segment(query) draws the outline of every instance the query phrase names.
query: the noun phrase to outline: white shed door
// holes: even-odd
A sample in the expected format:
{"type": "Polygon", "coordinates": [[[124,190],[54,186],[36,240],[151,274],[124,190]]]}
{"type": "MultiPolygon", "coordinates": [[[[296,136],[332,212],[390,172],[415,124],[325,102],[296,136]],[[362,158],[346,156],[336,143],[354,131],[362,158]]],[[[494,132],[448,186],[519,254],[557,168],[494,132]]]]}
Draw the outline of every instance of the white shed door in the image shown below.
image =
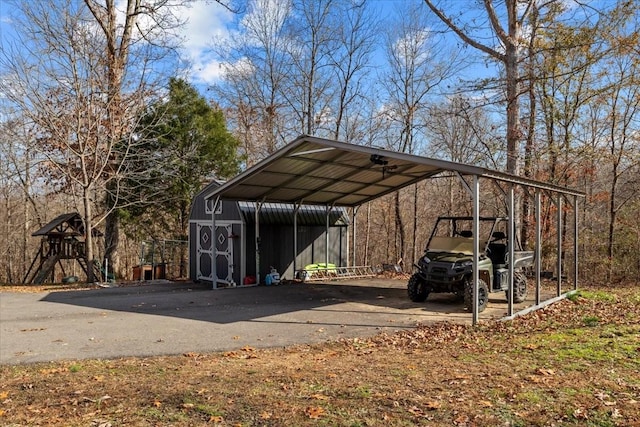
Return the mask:
{"type": "Polygon", "coordinates": [[[213,275],[214,249],[217,274],[217,279],[216,283],[222,283],[228,285],[234,285],[233,275],[234,269],[233,258],[233,237],[232,224],[217,223],[215,235],[212,235],[212,227],[211,223],[197,223],[197,249],[196,259],[197,279],[214,282],[213,275]]]}

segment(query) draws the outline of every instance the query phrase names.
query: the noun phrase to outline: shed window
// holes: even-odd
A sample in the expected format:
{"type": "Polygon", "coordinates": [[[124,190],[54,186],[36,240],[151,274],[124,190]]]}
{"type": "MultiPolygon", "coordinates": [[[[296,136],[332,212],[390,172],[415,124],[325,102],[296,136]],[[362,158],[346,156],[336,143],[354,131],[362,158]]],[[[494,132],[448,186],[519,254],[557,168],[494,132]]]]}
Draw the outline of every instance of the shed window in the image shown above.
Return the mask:
{"type": "MultiPolygon", "coordinates": [[[[205,209],[207,214],[212,214],[214,200],[210,199],[207,199],[206,202],[206,209],[205,209]]],[[[222,214],[222,200],[219,200],[217,205],[216,207],[215,214],[218,215],[222,214]]]]}

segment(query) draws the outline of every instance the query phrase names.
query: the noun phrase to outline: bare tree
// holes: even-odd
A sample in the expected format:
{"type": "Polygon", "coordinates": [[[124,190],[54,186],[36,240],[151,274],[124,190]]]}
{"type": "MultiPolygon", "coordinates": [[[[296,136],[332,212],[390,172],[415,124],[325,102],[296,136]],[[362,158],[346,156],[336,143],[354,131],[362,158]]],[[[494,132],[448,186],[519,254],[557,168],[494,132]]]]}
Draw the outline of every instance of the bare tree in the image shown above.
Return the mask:
{"type": "Polygon", "coordinates": [[[292,9],[291,0],[254,0],[249,3],[247,12],[239,23],[240,30],[231,40],[219,40],[215,42],[214,49],[221,59],[224,69],[224,81],[213,87],[221,105],[225,108],[226,115],[237,132],[249,165],[254,163],[275,151],[291,136],[286,133],[287,118],[285,114],[286,101],[283,96],[284,88],[288,83],[290,71],[290,63],[288,55],[288,39],[285,35],[285,24],[292,9]]]}
{"type": "Polygon", "coordinates": [[[292,129],[293,133],[315,135],[323,122],[327,121],[331,113],[330,104],[335,92],[331,72],[331,53],[338,50],[338,20],[336,19],[339,8],[338,0],[294,0],[293,5],[296,12],[288,22],[287,27],[287,38],[292,41],[288,46],[289,59],[291,63],[290,83],[283,87],[283,93],[290,109],[291,114],[297,123],[292,129]]]}
{"type": "MultiPolygon", "coordinates": [[[[107,121],[103,130],[108,144],[115,146],[122,140],[130,139],[135,120],[143,106],[144,98],[157,82],[148,77],[148,73],[157,73],[157,68],[151,68],[165,59],[175,48],[174,30],[183,24],[174,13],[176,8],[184,4],[184,0],[157,0],[150,2],[143,2],[139,0],[127,0],[123,14],[119,10],[115,0],[98,1],[94,0],[84,0],[100,32],[100,53],[104,55],[104,70],[106,81],[107,121]]],[[[106,205],[107,213],[105,229],[105,257],[116,272],[121,270],[118,252],[120,236],[120,227],[118,210],[120,195],[119,179],[112,179],[107,187],[106,205]]],[[[126,148],[123,153],[114,151],[115,162],[126,166],[126,148]]],[[[118,174],[123,168],[112,168],[107,172],[118,174]]]]}
{"type": "MultiPolygon", "coordinates": [[[[385,96],[385,115],[388,122],[387,145],[397,151],[411,153],[419,153],[424,139],[425,122],[420,119],[427,115],[420,113],[427,109],[431,97],[436,96],[435,89],[450,76],[457,65],[455,57],[444,57],[441,49],[437,46],[436,39],[430,31],[424,16],[419,13],[417,8],[408,11],[404,8],[398,11],[399,15],[395,24],[390,27],[394,29],[386,34],[385,52],[389,70],[383,76],[383,85],[385,96]]],[[[395,218],[399,241],[397,243],[398,259],[405,259],[406,232],[400,201],[400,193],[395,194],[395,218]]],[[[416,255],[417,202],[417,185],[414,189],[413,214],[412,250],[411,264],[416,255]]]]}
{"type": "Polygon", "coordinates": [[[126,175],[129,163],[133,160],[130,147],[139,142],[131,132],[141,109],[158,88],[156,78],[161,78],[163,71],[151,71],[151,64],[164,59],[170,65],[167,50],[145,41],[164,42],[160,35],[175,22],[166,15],[160,15],[153,5],[132,0],[128,1],[123,24],[114,2],[109,0],[103,4],[91,1],[68,0],[49,5],[41,2],[17,3],[21,10],[16,23],[18,38],[13,46],[6,47],[0,60],[7,73],[0,85],[13,107],[25,117],[27,125],[34,130],[34,148],[45,161],[42,165],[50,186],[78,196],[86,232],[86,256],[89,262],[89,281],[93,281],[94,242],[91,230],[107,217],[108,251],[112,258],[111,265],[117,269],[118,223],[115,214],[120,198],[120,184],[126,175]],[[151,23],[139,21],[144,14],[151,19],[151,23]],[[104,194],[108,195],[105,207],[104,194]]]}
{"type": "Polygon", "coordinates": [[[502,22],[501,16],[496,9],[494,0],[483,0],[485,20],[479,19],[476,15],[467,22],[461,22],[448,14],[432,0],[424,0],[428,7],[435,15],[465,43],[486,54],[504,66],[505,74],[505,80],[507,128],[506,138],[507,150],[506,171],[515,175],[518,171],[519,145],[522,133],[520,126],[520,113],[519,98],[521,94],[520,81],[520,63],[525,47],[522,31],[524,23],[528,18],[534,4],[534,0],[521,1],[515,0],[505,0],[501,5],[505,7],[506,22],[502,22]],[[489,42],[483,42],[481,36],[472,34],[475,29],[473,22],[488,22],[482,30],[490,33],[489,42]]]}
{"type": "MultiPolygon", "coordinates": [[[[638,61],[635,56],[619,55],[611,64],[603,78],[611,82],[612,89],[603,100],[606,113],[608,133],[606,140],[607,154],[607,162],[610,168],[609,177],[608,224],[607,255],[610,261],[608,275],[608,280],[614,276],[614,267],[617,218],[619,212],[626,204],[635,200],[638,195],[637,191],[626,191],[626,195],[620,191],[623,186],[637,179],[637,175],[630,175],[637,171],[640,164],[640,159],[637,153],[640,152],[640,140],[638,136],[640,117],[640,75],[638,71],[638,61]]],[[[632,188],[631,184],[626,187],[632,188]]]]}
{"type": "Polygon", "coordinates": [[[244,146],[249,165],[273,152],[287,141],[303,133],[338,137],[341,130],[343,139],[359,130],[367,115],[360,110],[369,108],[366,98],[368,89],[364,84],[377,37],[375,21],[366,1],[334,0],[313,1],[307,0],[254,0],[249,2],[247,13],[239,21],[239,31],[232,40],[219,40],[214,47],[224,67],[224,80],[214,88],[233,128],[244,146]]]}
{"type": "Polygon", "coordinates": [[[371,59],[378,39],[379,23],[367,6],[366,1],[359,2],[347,2],[346,9],[341,14],[342,18],[341,23],[336,30],[338,39],[337,48],[331,52],[331,67],[336,79],[332,79],[337,88],[336,95],[332,103],[332,114],[334,118],[332,136],[336,139],[341,139],[346,141],[357,140],[359,135],[358,129],[362,121],[357,118],[365,115],[364,111],[367,107],[368,83],[367,78],[370,74],[371,66],[371,59]]]}

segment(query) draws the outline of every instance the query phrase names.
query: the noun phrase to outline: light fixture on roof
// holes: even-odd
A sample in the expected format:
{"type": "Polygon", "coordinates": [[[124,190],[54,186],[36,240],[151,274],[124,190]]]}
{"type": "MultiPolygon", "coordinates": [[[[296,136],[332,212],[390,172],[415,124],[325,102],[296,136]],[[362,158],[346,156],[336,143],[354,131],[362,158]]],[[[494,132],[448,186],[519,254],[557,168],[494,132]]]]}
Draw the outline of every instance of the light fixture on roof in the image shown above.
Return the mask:
{"type": "Polygon", "coordinates": [[[383,165],[383,166],[388,164],[388,160],[385,160],[383,156],[376,154],[372,154],[370,157],[370,161],[374,164],[379,165],[383,165]]]}

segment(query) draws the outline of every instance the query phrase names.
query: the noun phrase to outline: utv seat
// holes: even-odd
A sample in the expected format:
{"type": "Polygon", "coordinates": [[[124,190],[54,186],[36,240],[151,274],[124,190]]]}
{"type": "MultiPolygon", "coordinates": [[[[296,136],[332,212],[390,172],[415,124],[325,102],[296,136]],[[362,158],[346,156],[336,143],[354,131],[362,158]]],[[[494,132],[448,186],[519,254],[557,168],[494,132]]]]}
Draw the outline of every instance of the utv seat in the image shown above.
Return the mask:
{"type": "Polygon", "coordinates": [[[488,245],[489,253],[488,255],[494,265],[495,266],[506,265],[507,261],[507,247],[506,243],[497,242],[504,239],[505,239],[506,235],[502,232],[493,232],[491,240],[488,245]]]}

